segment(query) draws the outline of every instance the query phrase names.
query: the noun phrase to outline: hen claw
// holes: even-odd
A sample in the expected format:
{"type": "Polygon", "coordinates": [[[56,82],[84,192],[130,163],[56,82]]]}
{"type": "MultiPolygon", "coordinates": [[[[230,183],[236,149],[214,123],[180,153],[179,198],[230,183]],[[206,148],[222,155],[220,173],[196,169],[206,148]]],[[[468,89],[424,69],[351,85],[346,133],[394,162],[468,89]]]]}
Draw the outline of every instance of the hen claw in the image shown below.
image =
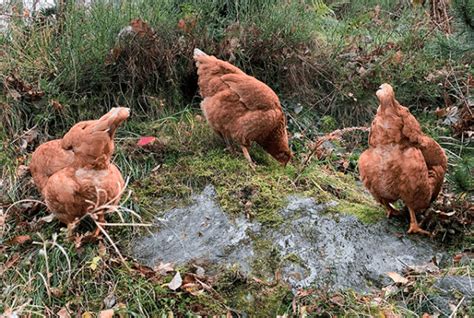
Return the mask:
{"type": "Polygon", "coordinates": [[[420,228],[418,224],[414,223],[411,223],[409,228],[407,232],[409,234],[416,234],[416,233],[424,235],[430,236],[433,234],[429,232],[420,228]]]}

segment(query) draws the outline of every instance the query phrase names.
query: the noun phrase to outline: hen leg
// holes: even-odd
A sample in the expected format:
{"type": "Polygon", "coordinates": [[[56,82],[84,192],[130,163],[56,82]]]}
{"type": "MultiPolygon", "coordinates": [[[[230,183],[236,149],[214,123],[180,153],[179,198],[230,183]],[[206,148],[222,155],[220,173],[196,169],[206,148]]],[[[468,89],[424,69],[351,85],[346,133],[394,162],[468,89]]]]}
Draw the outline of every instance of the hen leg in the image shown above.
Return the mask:
{"type": "Polygon", "coordinates": [[[415,212],[412,208],[409,208],[410,218],[410,225],[409,229],[407,233],[409,234],[414,233],[419,233],[421,234],[430,236],[431,234],[431,233],[420,228],[417,222],[415,212]]]}
{"type": "Polygon", "coordinates": [[[235,148],[233,143],[231,142],[233,141],[228,138],[224,137],[223,138],[226,145],[226,149],[233,155],[235,155],[237,153],[237,149],[235,148]]]}
{"type": "Polygon", "coordinates": [[[241,148],[244,156],[248,161],[253,171],[254,170],[255,172],[255,166],[256,166],[254,162],[252,160],[248,151],[247,147],[246,147],[242,145],[241,144],[241,148]]]}
{"type": "MultiPolygon", "coordinates": [[[[103,211],[97,213],[97,223],[105,223],[105,215],[103,211]]],[[[99,227],[99,224],[97,224],[97,227],[94,233],[93,232],[93,237],[99,237],[99,236],[101,233],[101,231],[99,227]]],[[[101,224],[100,226],[102,226],[101,224]]]]}

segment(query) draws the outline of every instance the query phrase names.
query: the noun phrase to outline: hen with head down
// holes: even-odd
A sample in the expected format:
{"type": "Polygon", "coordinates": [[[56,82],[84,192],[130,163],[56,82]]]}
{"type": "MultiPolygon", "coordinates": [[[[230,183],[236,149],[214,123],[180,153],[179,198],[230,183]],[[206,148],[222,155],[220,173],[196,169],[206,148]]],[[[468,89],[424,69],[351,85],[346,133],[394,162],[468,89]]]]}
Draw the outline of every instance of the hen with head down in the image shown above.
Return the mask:
{"type": "Polygon", "coordinates": [[[234,140],[239,144],[245,157],[253,168],[254,164],[249,154],[248,149],[253,141],[259,144],[262,148],[283,165],[286,165],[292,156],[288,143],[286,118],[276,94],[267,85],[253,77],[246,74],[238,68],[229,63],[206,54],[198,49],[194,49],[194,60],[196,61],[200,93],[203,98],[201,108],[207,121],[215,132],[226,140],[234,140]]]}
{"type": "Polygon", "coordinates": [[[420,228],[416,219],[416,213],[428,208],[438,195],[441,189],[447,168],[447,158],[444,151],[437,142],[423,133],[418,122],[406,107],[401,106],[395,98],[393,88],[388,84],[383,84],[376,94],[380,103],[377,113],[372,123],[369,138],[369,149],[363,152],[359,160],[359,169],[361,178],[365,186],[372,194],[387,210],[388,216],[401,213],[392,207],[391,203],[401,199],[408,208],[410,215],[410,227],[407,233],[417,233],[428,234],[430,233],[420,228]]]}
{"type": "Polygon", "coordinates": [[[129,117],[129,108],[118,107],[111,110],[99,119],[80,122],[73,126],[62,139],[53,140],[39,146],[33,154],[30,165],[30,169],[34,181],[45,200],[47,207],[62,222],[68,224],[81,217],[93,208],[108,203],[117,205],[124,186],[124,181],[118,168],[110,161],[114,150],[114,138],[116,130],[121,123],[129,117]]]}

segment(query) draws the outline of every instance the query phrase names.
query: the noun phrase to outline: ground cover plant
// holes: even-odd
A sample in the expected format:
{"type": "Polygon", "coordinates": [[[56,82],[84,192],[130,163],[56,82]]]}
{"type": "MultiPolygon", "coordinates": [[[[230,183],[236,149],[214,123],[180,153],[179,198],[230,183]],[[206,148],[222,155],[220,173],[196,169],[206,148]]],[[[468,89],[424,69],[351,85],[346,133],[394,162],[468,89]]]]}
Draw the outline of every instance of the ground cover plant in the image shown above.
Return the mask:
{"type": "MultiPolygon", "coordinates": [[[[446,6],[444,1],[366,1],[188,0],[141,1],[99,1],[86,6],[79,1],[61,1],[55,7],[33,11],[19,1],[6,1],[0,6],[7,23],[0,34],[0,165],[0,313],[39,316],[130,316],[244,315],[286,316],[419,316],[433,313],[432,300],[436,295],[435,278],[452,274],[470,277],[472,272],[473,162],[473,6],[470,0],[457,0],[446,6]],[[237,268],[223,269],[219,275],[202,274],[193,266],[178,268],[162,264],[153,269],[139,264],[128,253],[130,239],[152,230],[154,218],[170,208],[184,204],[210,182],[216,187],[218,202],[231,217],[244,216],[271,228],[283,222],[277,210],[285,205],[287,195],[299,193],[322,202],[337,202],[328,214],[349,213],[369,224],[384,218],[384,212],[358,182],[357,158],[367,146],[367,130],[357,128],[343,135],[329,135],[337,129],[368,126],[376,110],[375,90],[385,81],[396,87],[397,99],[417,116],[425,132],[437,140],[447,152],[450,167],[442,193],[431,209],[422,216],[424,226],[435,233],[434,240],[454,254],[448,263],[435,269],[410,269],[386,288],[367,294],[308,289],[293,292],[277,274],[269,281],[261,277],[244,277],[237,268]],[[117,133],[114,161],[129,181],[119,213],[111,213],[108,223],[124,224],[105,228],[111,237],[100,242],[87,242],[87,236],[76,233],[71,241],[71,232],[56,221],[51,222],[26,168],[32,151],[44,141],[62,136],[77,121],[97,117],[116,105],[130,107],[132,116],[117,133]],[[255,173],[249,169],[243,156],[229,152],[222,141],[213,134],[200,113],[196,71],[191,55],[195,47],[233,63],[268,84],[279,96],[288,118],[291,146],[296,155],[285,170],[257,147],[250,150],[258,165],[255,173]],[[143,148],[136,143],[142,136],[156,136],[156,140],[143,148]],[[169,288],[178,271],[184,282],[178,288],[169,288]]],[[[472,310],[458,294],[453,309],[460,315],[473,316],[472,310]]]]}

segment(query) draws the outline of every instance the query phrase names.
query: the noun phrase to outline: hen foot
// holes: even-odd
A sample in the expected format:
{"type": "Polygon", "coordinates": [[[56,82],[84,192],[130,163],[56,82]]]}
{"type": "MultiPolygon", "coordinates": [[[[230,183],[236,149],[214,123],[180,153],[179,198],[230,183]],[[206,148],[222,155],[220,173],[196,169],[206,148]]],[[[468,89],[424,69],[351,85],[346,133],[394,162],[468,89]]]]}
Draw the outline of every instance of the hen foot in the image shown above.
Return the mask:
{"type": "Polygon", "coordinates": [[[409,234],[413,234],[417,233],[429,236],[431,236],[431,233],[425,230],[421,229],[417,223],[410,223],[410,226],[408,231],[406,232],[409,234]]]}
{"type": "Polygon", "coordinates": [[[417,222],[415,212],[412,208],[409,208],[410,218],[410,225],[409,229],[407,233],[409,234],[413,233],[417,233],[425,235],[431,236],[431,233],[420,228],[417,222]]]}

